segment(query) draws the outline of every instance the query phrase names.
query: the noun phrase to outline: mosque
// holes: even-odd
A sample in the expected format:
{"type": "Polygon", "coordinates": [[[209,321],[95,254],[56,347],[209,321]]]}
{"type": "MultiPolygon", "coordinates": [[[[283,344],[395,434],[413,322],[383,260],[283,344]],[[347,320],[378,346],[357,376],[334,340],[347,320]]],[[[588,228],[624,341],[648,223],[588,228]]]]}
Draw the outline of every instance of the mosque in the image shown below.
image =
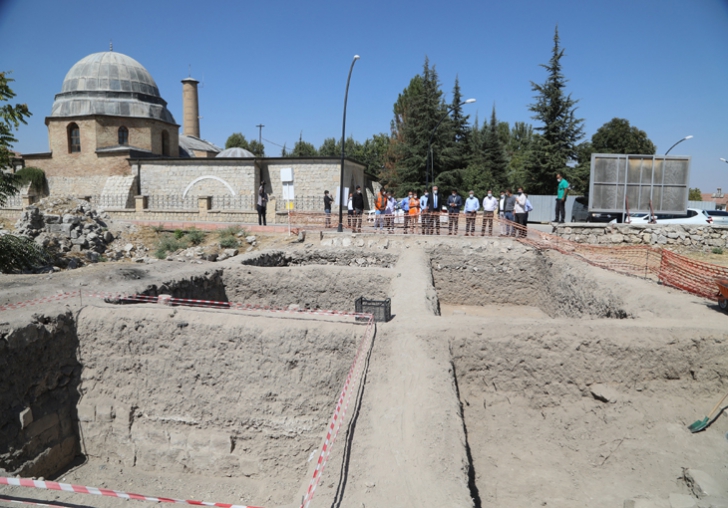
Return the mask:
{"type": "MultiPolygon", "coordinates": [[[[251,210],[255,208],[255,196],[261,181],[265,181],[270,196],[291,200],[287,206],[305,210],[318,210],[325,189],[335,193],[340,185],[340,159],[329,157],[303,158],[258,157],[240,148],[224,150],[200,137],[198,81],[190,77],[182,80],[183,106],[183,129],[175,120],[150,73],[139,62],[128,56],[111,50],[86,56],[70,68],[45,122],[48,128],[49,152],[22,154],[22,165],[38,167],[46,171],[51,195],[90,197],[103,205],[120,208],[134,208],[135,197],[146,196],[150,208],[192,208],[191,203],[200,196],[209,197],[213,207],[251,210]]],[[[373,198],[372,182],[364,171],[365,165],[347,158],[344,167],[344,190],[360,185],[367,190],[368,200],[373,198]]]]}

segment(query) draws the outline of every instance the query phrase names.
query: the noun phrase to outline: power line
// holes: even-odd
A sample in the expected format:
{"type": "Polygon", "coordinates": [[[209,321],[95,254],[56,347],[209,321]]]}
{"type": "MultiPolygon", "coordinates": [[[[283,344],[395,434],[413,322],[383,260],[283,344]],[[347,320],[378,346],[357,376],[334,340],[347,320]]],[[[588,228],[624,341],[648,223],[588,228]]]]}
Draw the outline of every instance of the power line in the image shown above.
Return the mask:
{"type": "Polygon", "coordinates": [[[285,148],[285,145],[281,145],[275,142],[269,140],[265,138],[261,138],[262,140],[277,146],[283,148],[285,148]]]}

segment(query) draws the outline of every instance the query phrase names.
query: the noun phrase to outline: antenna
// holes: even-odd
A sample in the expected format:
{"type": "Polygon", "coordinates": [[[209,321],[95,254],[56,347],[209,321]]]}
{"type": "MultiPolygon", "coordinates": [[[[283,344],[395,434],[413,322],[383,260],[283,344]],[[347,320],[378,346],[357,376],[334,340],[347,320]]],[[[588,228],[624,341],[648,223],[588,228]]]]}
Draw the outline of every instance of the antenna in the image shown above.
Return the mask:
{"type": "Polygon", "coordinates": [[[266,126],[262,124],[259,124],[255,126],[258,128],[259,128],[259,143],[262,144],[262,128],[266,126]]]}
{"type": "Polygon", "coordinates": [[[191,77],[191,64],[188,64],[188,77],[191,77]]]}

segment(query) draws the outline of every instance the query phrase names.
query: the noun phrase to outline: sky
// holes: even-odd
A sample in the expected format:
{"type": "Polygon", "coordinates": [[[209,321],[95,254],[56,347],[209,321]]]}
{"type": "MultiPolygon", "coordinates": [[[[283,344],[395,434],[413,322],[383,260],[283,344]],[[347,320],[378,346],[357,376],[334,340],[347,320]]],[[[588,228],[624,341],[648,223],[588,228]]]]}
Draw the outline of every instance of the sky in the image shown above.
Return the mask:
{"type": "Polygon", "coordinates": [[[182,80],[190,75],[199,81],[201,137],[221,146],[232,132],[241,132],[249,139],[258,139],[260,123],[267,156],[279,156],[282,144],[290,149],[300,137],[318,147],[327,137],[340,138],[346,77],[354,54],[360,55],[352,73],[347,112],[346,134],[362,142],[375,133],[388,132],[394,103],[413,76],[421,72],[426,57],[435,65],[448,101],[457,76],[464,96],[478,101],[463,108],[471,119],[488,120],[493,106],[500,121],[535,123],[527,106],[534,101],[530,82],[544,83],[546,72],[540,65],[549,62],[556,25],[566,54],[562,61],[568,92],[579,101],[577,115],[584,119],[585,139],[614,117],[624,118],[647,133],[661,154],[686,135],[695,136],[672,149],[671,155],[692,156],[690,185],[709,193],[728,184],[728,149],[728,0],[612,0],[408,1],[252,1],[130,0],[112,2],[97,0],[0,0],[0,70],[12,70],[17,102],[27,103],[34,116],[16,133],[15,149],[23,153],[49,151],[45,122],[67,71],[83,56],[110,49],[133,57],[150,72],[176,121],[182,124],[182,80]]]}

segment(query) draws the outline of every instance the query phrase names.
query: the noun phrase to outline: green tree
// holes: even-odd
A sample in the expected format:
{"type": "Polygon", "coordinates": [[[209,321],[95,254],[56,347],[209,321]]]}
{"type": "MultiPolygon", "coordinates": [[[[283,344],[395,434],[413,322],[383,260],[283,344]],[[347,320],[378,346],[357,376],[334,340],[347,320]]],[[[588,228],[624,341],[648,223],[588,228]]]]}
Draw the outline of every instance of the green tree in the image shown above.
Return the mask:
{"type": "MultiPolygon", "coordinates": [[[[302,140],[302,134],[301,134],[292,151],[282,156],[293,157],[314,157],[318,155],[318,153],[314,145],[310,143],[302,140]]],[[[285,147],[284,150],[285,153],[285,147]]]]}
{"type": "MultiPolygon", "coordinates": [[[[17,141],[12,130],[17,130],[21,123],[26,124],[26,118],[32,116],[26,104],[11,105],[6,103],[16,95],[9,85],[15,80],[8,77],[8,72],[0,72],[0,109],[0,206],[4,206],[9,197],[18,193],[22,185],[27,182],[43,186],[45,181],[45,174],[36,168],[27,168],[16,173],[12,173],[12,161],[13,157],[12,146],[17,141]]],[[[32,269],[49,263],[49,257],[45,250],[28,237],[6,234],[0,236],[0,273],[13,273],[32,269]]]]}
{"type": "Polygon", "coordinates": [[[555,192],[555,174],[561,172],[569,177],[569,168],[566,164],[577,159],[576,146],[579,140],[583,138],[583,120],[575,116],[577,100],[571,99],[571,94],[566,95],[565,90],[567,81],[562,72],[561,60],[565,53],[559,44],[558,28],[556,26],[551,59],[548,64],[540,64],[547,72],[547,78],[543,85],[531,82],[533,92],[537,93],[535,102],[528,107],[534,114],[533,118],[543,124],[535,128],[540,132],[540,140],[533,146],[538,152],[529,157],[527,188],[534,194],[548,194],[555,192]]]}
{"type": "Polygon", "coordinates": [[[226,149],[235,147],[244,149],[249,151],[258,157],[264,156],[264,145],[256,140],[248,141],[242,133],[232,133],[227,139],[225,145],[226,149]]]}
{"type": "Polygon", "coordinates": [[[614,118],[600,127],[591,138],[591,142],[594,153],[644,154],[652,155],[656,153],[656,147],[652,141],[647,136],[646,132],[630,125],[628,120],[620,118],[614,118]]]}
{"type": "Polygon", "coordinates": [[[248,141],[242,133],[232,133],[227,139],[225,145],[225,149],[232,148],[240,148],[248,150],[249,146],[248,141]]]}
{"type": "Polygon", "coordinates": [[[492,189],[507,187],[507,161],[505,155],[504,149],[499,132],[499,124],[497,120],[495,106],[493,106],[490,122],[485,142],[485,161],[486,167],[491,176],[492,181],[488,187],[492,189]]]}
{"type": "Polygon", "coordinates": [[[702,194],[700,189],[698,188],[690,188],[689,191],[689,197],[688,199],[692,201],[702,201],[702,194]]]}
{"type": "MultiPolygon", "coordinates": [[[[429,141],[435,127],[447,111],[435,66],[430,67],[429,61],[426,57],[422,73],[411,80],[409,85],[399,96],[394,106],[395,117],[392,123],[392,138],[393,144],[392,157],[395,165],[391,178],[397,187],[404,189],[421,189],[426,179],[426,167],[429,141]]],[[[435,133],[432,143],[432,161],[436,176],[439,172],[453,169],[447,165],[452,162],[448,156],[449,150],[454,142],[453,132],[449,120],[445,119],[435,133]]]]}
{"type": "Polygon", "coordinates": [[[526,185],[528,180],[527,163],[530,159],[533,146],[534,135],[532,126],[524,122],[515,122],[511,129],[507,144],[505,146],[506,156],[508,160],[507,171],[507,177],[508,185],[512,188],[523,187],[529,193],[532,191],[526,185]]]}
{"type": "Polygon", "coordinates": [[[464,115],[462,105],[463,100],[458,78],[456,77],[455,83],[453,89],[449,117],[444,120],[438,129],[443,129],[443,135],[450,137],[450,143],[443,151],[441,172],[456,169],[464,169],[468,165],[469,153],[469,139],[471,131],[468,125],[469,115],[464,115]]]}

